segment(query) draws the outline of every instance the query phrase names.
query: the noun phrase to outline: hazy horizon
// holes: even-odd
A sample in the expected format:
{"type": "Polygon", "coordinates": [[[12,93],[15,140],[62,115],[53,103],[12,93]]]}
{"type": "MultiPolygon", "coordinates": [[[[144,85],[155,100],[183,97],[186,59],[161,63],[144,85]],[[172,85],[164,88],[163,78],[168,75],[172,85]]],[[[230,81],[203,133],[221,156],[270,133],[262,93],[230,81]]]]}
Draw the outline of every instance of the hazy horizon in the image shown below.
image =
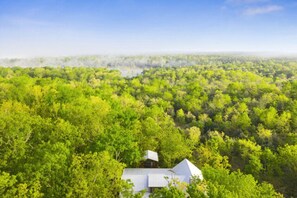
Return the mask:
{"type": "Polygon", "coordinates": [[[79,53],[81,54],[75,53],[69,54],[47,55],[39,55],[9,56],[1,57],[0,55],[0,59],[24,59],[45,58],[54,58],[69,57],[73,57],[94,56],[113,56],[117,57],[122,56],[152,56],[181,55],[242,55],[269,56],[286,56],[297,55],[297,52],[288,52],[282,53],[284,52],[280,52],[258,51],[260,52],[254,51],[171,51],[167,50],[169,51],[165,51],[161,52],[160,51],[142,52],[136,52],[118,53],[114,52],[104,53],[79,53]]]}
{"type": "Polygon", "coordinates": [[[8,59],[25,59],[23,60],[29,59],[50,58],[81,57],[93,57],[91,56],[100,57],[127,57],[150,56],[154,57],[163,56],[177,56],[181,55],[188,56],[186,55],[200,56],[215,55],[228,56],[232,57],[233,56],[243,56],[249,57],[247,56],[262,57],[274,58],[281,57],[285,58],[288,57],[297,57],[297,52],[273,52],[265,51],[267,52],[262,51],[256,52],[258,51],[203,51],[199,52],[195,51],[168,51],[166,52],[150,52],[128,53],[112,53],[90,54],[73,54],[47,55],[43,55],[21,56],[10,56],[0,57],[1,60],[8,59]]]}
{"type": "Polygon", "coordinates": [[[216,0],[212,1],[192,0],[184,2],[176,0],[153,1],[117,0],[108,1],[102,0],[98,1],[92,0],[88,1],[44,0],[45,1],[31,0],[26,1],[18,0],[1,0],[0,5],[0,58],[25,58],[93,55],[138,55],[151,54],[156,55],[160,54],[217,53],[242,53],[284,55],[297,55],[297,15],[295,11],[297,4],[294,0],[281,1],[277,0],[216,0]]]}

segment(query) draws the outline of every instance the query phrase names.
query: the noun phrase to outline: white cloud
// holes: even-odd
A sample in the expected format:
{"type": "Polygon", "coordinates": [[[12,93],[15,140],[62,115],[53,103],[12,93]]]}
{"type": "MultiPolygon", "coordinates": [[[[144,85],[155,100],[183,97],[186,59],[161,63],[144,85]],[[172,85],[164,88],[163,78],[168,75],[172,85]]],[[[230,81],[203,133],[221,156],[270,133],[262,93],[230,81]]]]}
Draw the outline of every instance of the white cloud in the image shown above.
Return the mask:
{"type": "Polygon", "coordinates": [[[282,6],[276,5],[269,5],[267,6],[257,7],[249,8],[248,8],[242,12],[244,13],[242,14],[251,16],[255,15],[266,14],[274,12],[280,11],[284,9],[282,6]]]}

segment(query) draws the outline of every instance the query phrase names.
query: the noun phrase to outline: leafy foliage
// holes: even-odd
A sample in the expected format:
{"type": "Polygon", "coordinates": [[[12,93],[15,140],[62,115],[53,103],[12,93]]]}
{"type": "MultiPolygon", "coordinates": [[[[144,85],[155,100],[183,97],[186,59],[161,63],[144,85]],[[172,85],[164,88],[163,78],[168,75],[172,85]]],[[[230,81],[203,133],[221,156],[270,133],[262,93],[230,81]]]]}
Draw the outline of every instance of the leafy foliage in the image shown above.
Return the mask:
{"type": "MultiPolygon", "coordinates": [[[[124,167],[137,167],[141,162],[144,151],[148,149],[157,151],[160,156],[160,167],[171,167],[187,157],[203,170],[205,180],[193,182],[189,185],[181,184],[172,184],[152,196],[174,197],[178,196],[207,197],[281,197],[280,193],[287,197],[296,197],[297,175],[297,96],[296,92],[297,64],[294,60],[271,59],[214,57],[209,56],[201,57],[187,56],[187,60],[200,66],[178,67],[162,67],[146,70],[140,75],[125,79],[118,71],[99,68],[67,67],[19,68],[21,67],[0,68],[0,194],[4,197],[117,197],[121,193],[128,197],[141,197],[141,194],[133,195],[131,184],[124,182],[120,179],[124,167]]],[[[170,57],[158,57],[156,62],[164,59],[170,61],[170,57]]]]}

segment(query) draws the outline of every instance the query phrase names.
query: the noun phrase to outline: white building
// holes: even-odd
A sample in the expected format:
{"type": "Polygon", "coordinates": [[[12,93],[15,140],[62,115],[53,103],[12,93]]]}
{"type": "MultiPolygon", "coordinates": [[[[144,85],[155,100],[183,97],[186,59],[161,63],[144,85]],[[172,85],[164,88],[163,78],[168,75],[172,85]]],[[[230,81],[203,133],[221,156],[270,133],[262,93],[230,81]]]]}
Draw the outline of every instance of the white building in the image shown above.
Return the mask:
{"type": "MultiPolygon", "coordinates": [[[[201,170],[199,169],[187,159],[184,160],[172,168],[126,168],[123,173],[122,179],[127,180],[129,179],[134,185],[133,189],[136,193],[146,189],[145,197],[148,197],[151,192],[155,189],[165,187],[168,185],[168,180],[174,179],[178,179],[179,181],[184,182],[190,183],[193,176],[196,176],[202,180],[203,176],[201,170]]],[[[145,159],[158,160],[158,157],[155,152],[149,151],[146,154],[145,159]]]]}

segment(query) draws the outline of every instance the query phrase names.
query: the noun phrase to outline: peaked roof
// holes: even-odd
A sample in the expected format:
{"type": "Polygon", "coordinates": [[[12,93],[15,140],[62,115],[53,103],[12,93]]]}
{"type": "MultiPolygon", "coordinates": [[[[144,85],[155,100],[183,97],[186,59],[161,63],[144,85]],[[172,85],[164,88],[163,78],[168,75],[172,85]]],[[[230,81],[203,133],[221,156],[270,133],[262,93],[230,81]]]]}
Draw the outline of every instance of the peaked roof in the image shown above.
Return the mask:
{"type": "Polygon", "coordinates": [[[144,159],[147,160],[148,159],[158,162],[159,161],[158,158],[158,153],[150,150],[147,150],[145,153],[144,159]]]}
{"type": "Polygon", "coordinates": [[[167,186],[169,181],[175,178],[182,182],[190,183],[193,176],[198,176],[202,180],[203,178],[202,173],[196,166],[186,159],[181,162],[171,169],[167,168],[125,168],[122,177],[125,180],[130,179],[134,185],[133,189],[136,193],[146,188],[147,192],[144,197],[149,197],[149,187],[162,187],[167,186]]]}
{"type": "Polygon", "coordinates": [[[193,164],[189,161],[190,160],[185,159],[182,161],[174,167],[172,169],[175,173],[179,175],[183,175],[187,176],[189,181],[192,176],[198,176],[202,181],[203,177],[201,170],[199,169],[193,164]]]}

